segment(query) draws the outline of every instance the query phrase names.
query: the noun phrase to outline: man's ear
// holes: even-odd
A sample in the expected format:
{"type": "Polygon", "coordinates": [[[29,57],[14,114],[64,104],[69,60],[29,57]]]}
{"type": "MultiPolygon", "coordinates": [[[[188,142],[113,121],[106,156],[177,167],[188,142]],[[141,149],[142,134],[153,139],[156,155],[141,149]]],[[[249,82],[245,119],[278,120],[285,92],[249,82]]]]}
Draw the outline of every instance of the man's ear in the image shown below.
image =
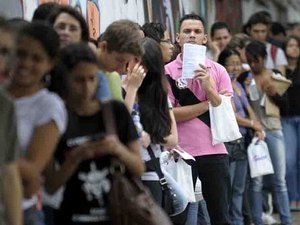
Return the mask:
{"type": "Polygon", "coordinates": [[[201,44],[207,44],[208,40],[208,38],[207,34],[205,34],[203,39],[203,43],[201,44]]]}
{"type": "Polygon", "coordinates": [[[107,41],[101,41],[99,44],[99,49],[102,51],[106,51],[107,49],[107,41]]]}
{"type": "Polygon", "coordinates": [[[179,33],[176,33],[176,38],[175,39],[178,44],[180,43],[179,33]]]}

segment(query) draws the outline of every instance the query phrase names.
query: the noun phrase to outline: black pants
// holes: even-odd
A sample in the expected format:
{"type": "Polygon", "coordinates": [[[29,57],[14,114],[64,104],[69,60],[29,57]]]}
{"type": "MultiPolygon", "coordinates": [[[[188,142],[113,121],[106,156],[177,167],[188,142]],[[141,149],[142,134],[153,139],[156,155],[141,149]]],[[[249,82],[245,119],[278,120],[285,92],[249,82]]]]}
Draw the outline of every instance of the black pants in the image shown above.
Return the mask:
{"type": "Polygon", "coordinates": [[[207,204],[207,207],[212,225],[230,225],[229,212],[230,181],[229,166],[229,159],[228,155],[224,154],[215,155],[201,156],[195,157],[196,162],[193,163],[193,177],[196,181],[195,175],[197,172],[202,184],[202,190],[203,196],[207,204]]]}

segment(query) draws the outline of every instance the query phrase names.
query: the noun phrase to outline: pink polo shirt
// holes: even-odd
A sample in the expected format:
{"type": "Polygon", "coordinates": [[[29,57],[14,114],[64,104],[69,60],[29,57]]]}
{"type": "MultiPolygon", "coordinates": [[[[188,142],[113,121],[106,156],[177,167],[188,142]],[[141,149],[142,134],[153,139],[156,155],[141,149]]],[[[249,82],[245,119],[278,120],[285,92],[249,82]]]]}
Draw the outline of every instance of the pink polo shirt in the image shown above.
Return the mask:
{"type": "MultiPolygon", "coordinates": [[[[212,141],[211,130],[207,125],[197,118],[195,118],[190,120],[182,122],[178,122],[177,124],[179,140],[179,145],[185,150],[189,153],[194,156],[198,156],[218,154],[227,154],[227,151],[223,143],[213,146],[212,141]]],[[[233,93],[231,81],[227,72],[225,68],[219,64],[211,60],[206,59],[205,64],[208,69],[210,75],[215,83],[215,90],[218,92],[226,89],[229,93],[233,93]]],[[[179,54],[175,60],[169,63],[165,67],[165,73],[170,75],[174,80],[181,78],[182,70],[182,63],[181,54],[179,54]]],[[[204,101],[208,99],[204,90],[203,92],[200,82],[195,80],[189,79],[187,86],[194,94],[200,101],[204,101]]],[[[177,99],[176,100],[169,85],[168,86],[168,95],[171,102],[174,107],[178,107],[180,105],[177,99]]]]}

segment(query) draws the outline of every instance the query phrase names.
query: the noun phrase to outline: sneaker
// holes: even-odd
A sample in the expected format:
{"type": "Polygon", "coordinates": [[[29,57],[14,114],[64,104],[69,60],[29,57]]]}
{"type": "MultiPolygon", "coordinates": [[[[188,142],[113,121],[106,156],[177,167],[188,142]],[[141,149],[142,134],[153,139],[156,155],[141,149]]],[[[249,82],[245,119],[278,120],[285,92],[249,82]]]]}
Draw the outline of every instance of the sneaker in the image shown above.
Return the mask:
{"type": "Polygon", "coordinates": [[[277,221],[276,220],[271,214],[263,213],[262,216],[263,223],[267,225],[277,224],[277,221]]]}

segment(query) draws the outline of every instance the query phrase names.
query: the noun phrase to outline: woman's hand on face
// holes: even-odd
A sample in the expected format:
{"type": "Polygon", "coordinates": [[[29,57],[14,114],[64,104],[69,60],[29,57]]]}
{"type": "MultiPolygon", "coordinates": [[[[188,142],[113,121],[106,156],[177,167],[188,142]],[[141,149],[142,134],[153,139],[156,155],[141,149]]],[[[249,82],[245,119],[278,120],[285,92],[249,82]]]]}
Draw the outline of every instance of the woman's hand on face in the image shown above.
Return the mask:
{"type": "Polygon", "coordinates": [[[141,85],[146,75],[145,68],[144,70],[143,66],[139,64],[141,63],[137,63],[132,69],[128,68],[127,71],[127,78],[126,76],[127,84],[127,88],[133,88],[138,89],[141,85]]]}

